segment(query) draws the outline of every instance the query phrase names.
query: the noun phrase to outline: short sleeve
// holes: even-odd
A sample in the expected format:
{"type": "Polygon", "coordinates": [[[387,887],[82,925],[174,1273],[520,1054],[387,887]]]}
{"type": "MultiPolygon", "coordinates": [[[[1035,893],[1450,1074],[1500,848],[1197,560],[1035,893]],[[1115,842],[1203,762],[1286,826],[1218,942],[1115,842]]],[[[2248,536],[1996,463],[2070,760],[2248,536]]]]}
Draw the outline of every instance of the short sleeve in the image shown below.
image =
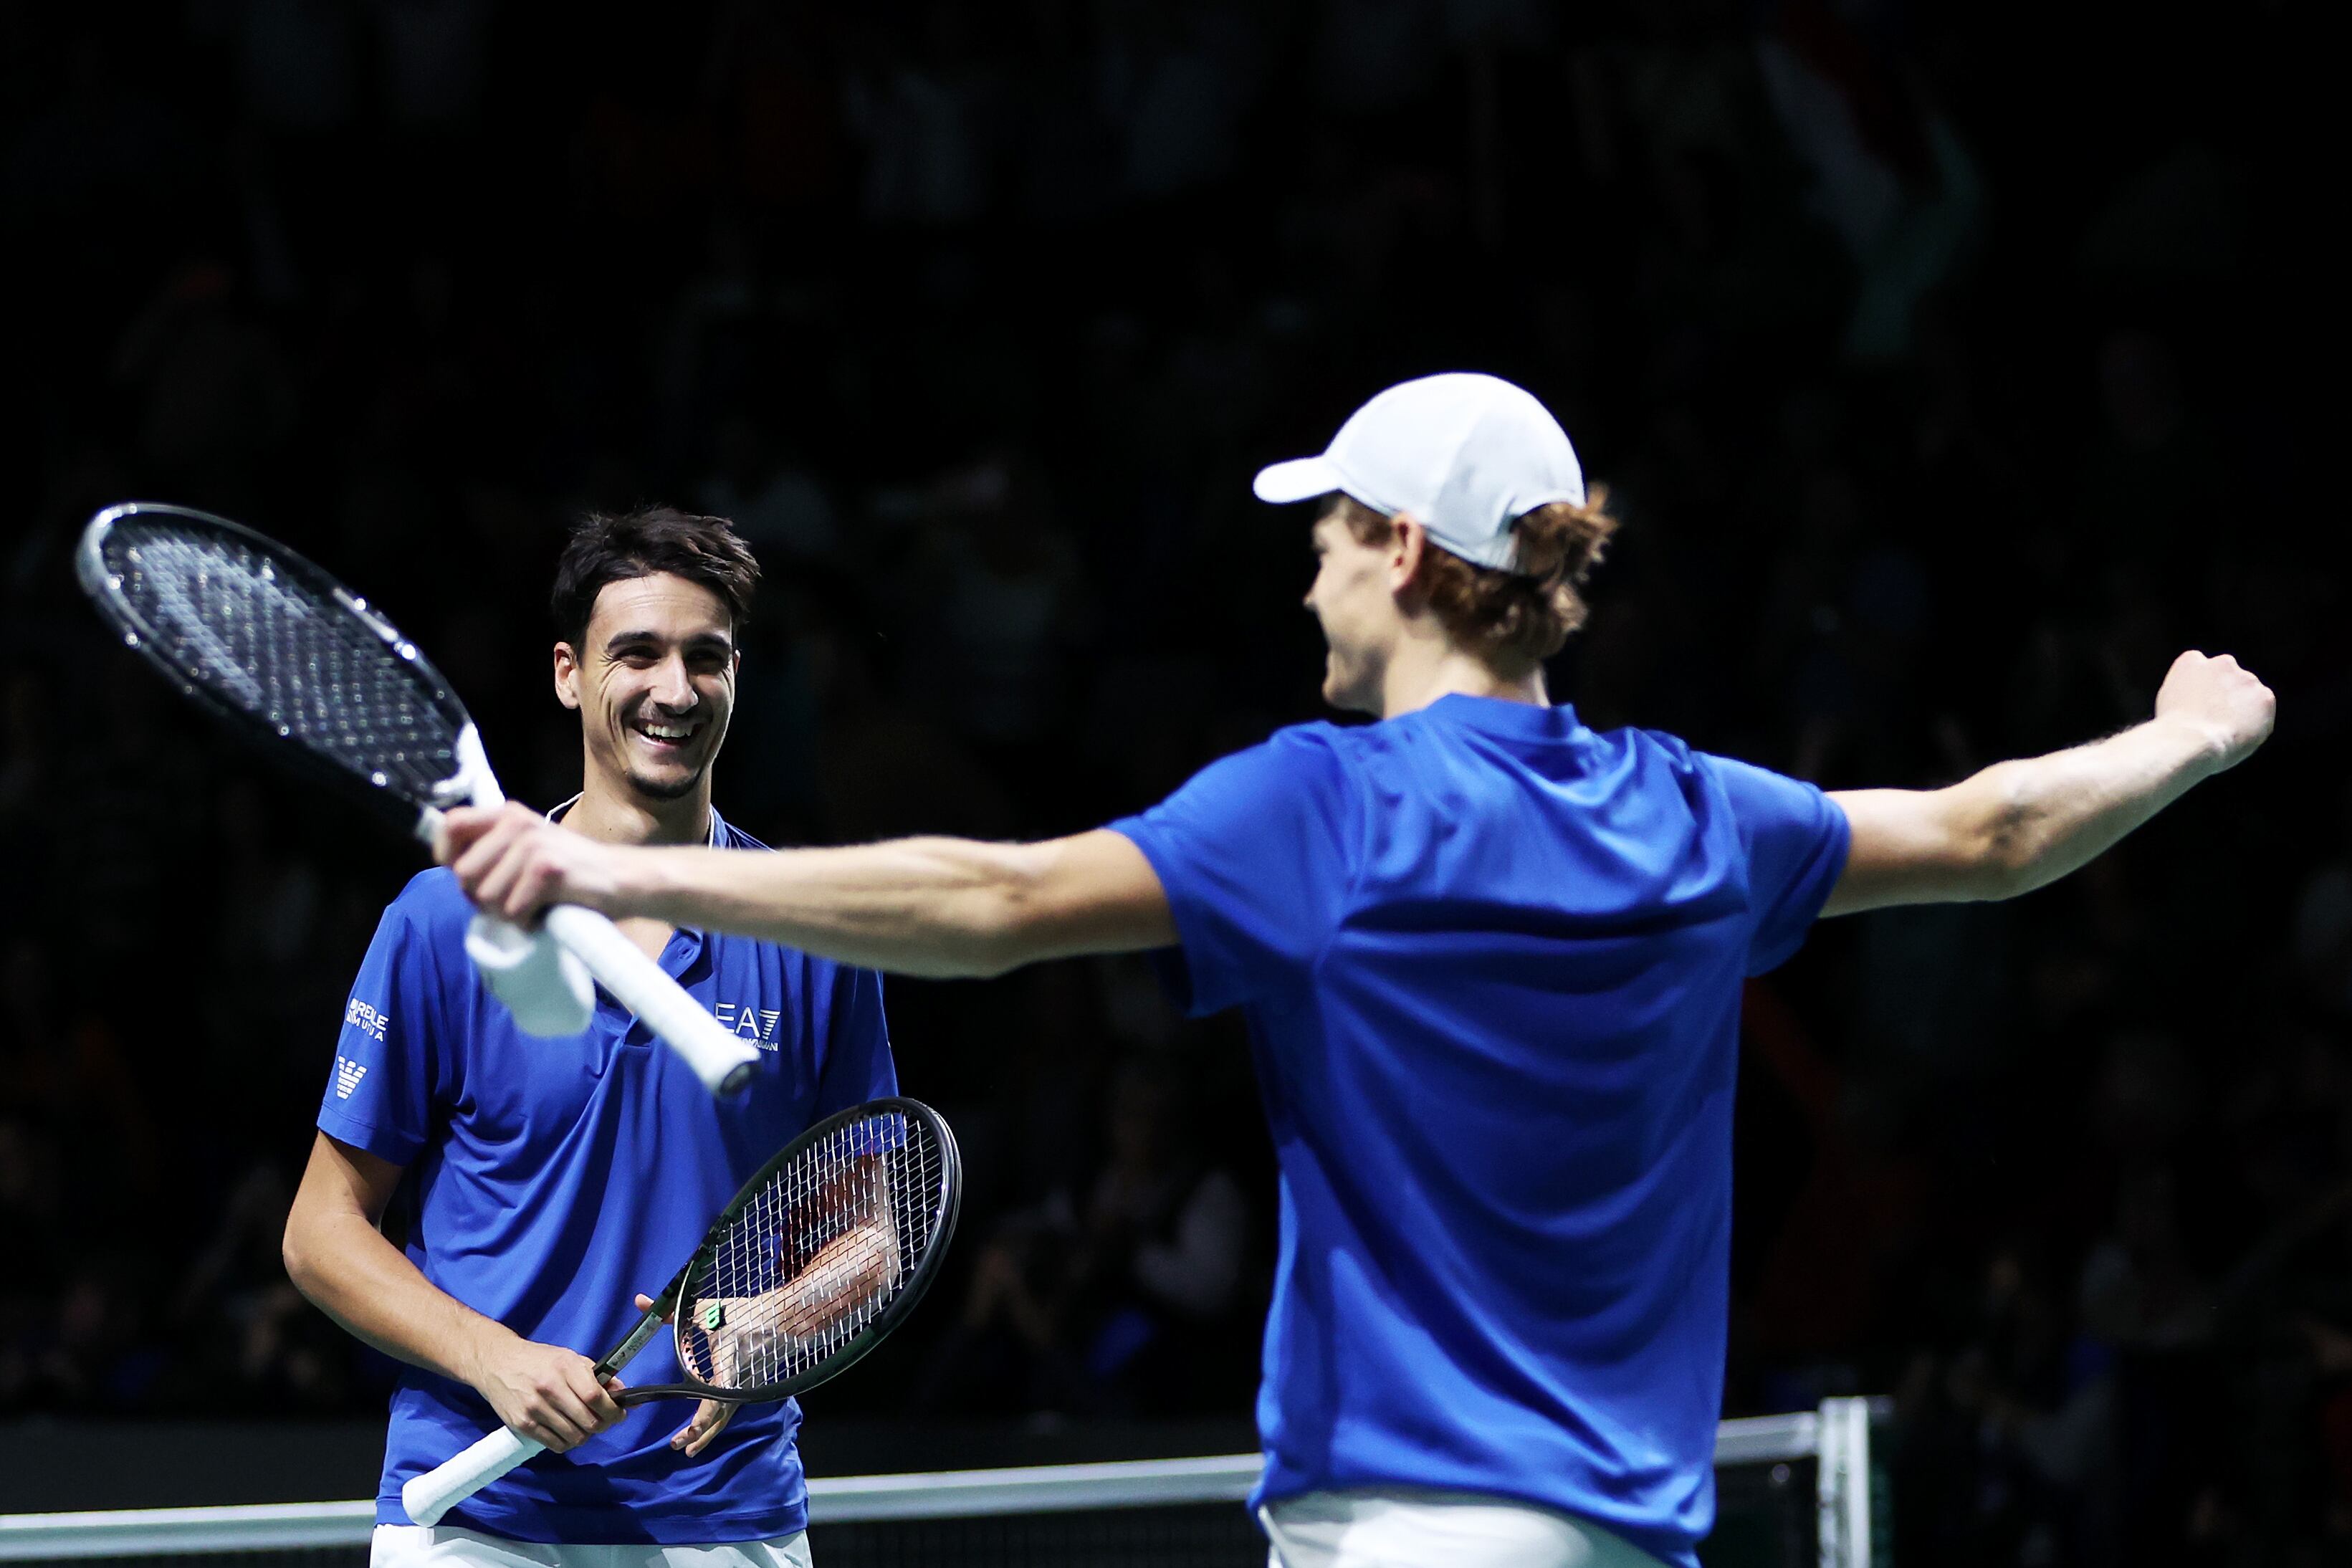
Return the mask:
{"type": "Polygon", "coordinates": [[[1166,973],[1180,1003],[1195,1016],[1261,999],[1303,978],[1321,954],[1343,916],[1355,879],[1357,849],[1363,840],[1361,808],[1329,727],[1318,725],[1283,731],[1261,745],[1213,763],[1155,808],[1108,826],[1138,847],[1150,863],[1169,900],[1181,950],[1166,973]]]}
{"type": "Polygon", "coordinates": [[[1756,916],[1747,973],[1759,975],[1793,957],[1843,872],[1850,844],[1850,827],[1843,811],[1817,786],[1734,760],[1710,755],[1706,760],[1725,789],[1748,853],[1751,907],[1756,916]]]}
{"type": "Polygon", "coordinates": [[[385,910],[350,994],[317,1123],[321,1132],[395,1163],[407,1164],[423,1147],[431,1129],[436,1059],[435,1038],[440,987],[429,941],[408,910],[397,902],[385,910]]]}
{"type": "Polygon", "coordinates": [[[821,1025],[824,1052],[815,1114],[820,1117],[878,1098],[895,1096],[898,1089],[883,1005],[881,977],[873,971],[845,966],[834,968],[824,998],[821,1025]]]}

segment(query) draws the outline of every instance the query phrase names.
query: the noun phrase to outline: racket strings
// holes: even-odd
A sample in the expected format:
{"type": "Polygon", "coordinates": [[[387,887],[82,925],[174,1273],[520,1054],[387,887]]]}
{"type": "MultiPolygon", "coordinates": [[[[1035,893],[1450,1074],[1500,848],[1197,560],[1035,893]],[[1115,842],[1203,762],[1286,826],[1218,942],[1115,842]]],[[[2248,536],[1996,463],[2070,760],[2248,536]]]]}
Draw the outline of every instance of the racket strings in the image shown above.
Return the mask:
{"type": "Polygon", "coordinates": [[[862,1334],[911,1281],[944,1220],[945,1155],[927,1123],[894,1110],[839,1128],[777,1172],[747,1203],[721,1236],[709,1268],[679,1304],[677,1337],[681,1362],[691,1375],[715,1387],[743,1391],[783,1383],[820,1365],[862,1334]]]}
{"type": "Polygon", "coordinates": [[[182,519],[128,517],[115,523],[103,552],[110,585],[149,628],[142,645],[177,672],[191,694],[198,688],[309,750],[418,805],[432,801],[434,785],[459,771],[454,750],[457,725],[413,673],[416,651],[403,640],[387,640],[370,620],[238,536],[197,531],[182,519]]]}

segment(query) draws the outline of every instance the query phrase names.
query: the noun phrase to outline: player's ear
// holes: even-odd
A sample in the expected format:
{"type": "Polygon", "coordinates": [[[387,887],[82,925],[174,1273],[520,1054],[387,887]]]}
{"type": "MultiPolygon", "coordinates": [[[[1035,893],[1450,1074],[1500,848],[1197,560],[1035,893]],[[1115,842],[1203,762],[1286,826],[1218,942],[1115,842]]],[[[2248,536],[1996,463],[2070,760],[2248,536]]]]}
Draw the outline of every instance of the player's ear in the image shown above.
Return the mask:
{"type": "Polygon", "coordinates": [[[1389,574],[1391,591],[1402,594],[1415,581],[1425,554],[1427,535],[1423,526],[1407,513],[1398,512],[1392,519],[1389,574]]]}
{"type": "Polygon", "coordinates": [[[580,665],[575,650],[570,643],[558,641],[552,649],[553,682],[557,700],[565,709],[577,710],[582,705],[582,695],[579,689],[581,675],[580,665]]]}

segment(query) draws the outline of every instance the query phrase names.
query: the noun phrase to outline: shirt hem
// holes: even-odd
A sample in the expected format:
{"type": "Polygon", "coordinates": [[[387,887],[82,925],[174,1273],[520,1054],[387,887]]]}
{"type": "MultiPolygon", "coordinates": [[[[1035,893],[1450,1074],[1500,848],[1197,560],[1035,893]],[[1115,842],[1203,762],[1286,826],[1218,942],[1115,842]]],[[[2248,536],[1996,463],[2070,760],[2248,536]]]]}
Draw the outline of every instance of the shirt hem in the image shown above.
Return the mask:
{"type": "MultiPolygon", "coordinates": [[[[666,1546],[720,1545],[776,1539],[804,1532],[809,1526],[805,1502],[794,1508],[750,1513],[712,1513],[701,1510],[667,1516],[638,1508],[581,1510],[551,1509],[535,1510],[529,1517],[509,1512],[473,1510],[461,1503],[444,1517],[443,1524],[532,1544],[570,1545],[647,1544],[666,1546]]],[[[375,1524],[415,1525],[396,1494],[377,1498],[375,1524]]]]}
{"type": "Polygon", "coordinates": [[[371,1154],[405,1166],[423,1150],[423,1141],[394,1130],[382,1128],[352,1116],[322,1110],[315,1124],[319,1131],[371,1154]]]}
{"type": "Polygon", "coordinates": [[[1289,1470],[1278,1475],[1279,1462],[1268,1453],[1265,1468],[1246,1500],[1254,1517],[1261,1508],[1313,1493],[1410,1489],[1487,1497],[1560,1513],[1621,1538],[1626,1544],[1653,1556],[1670,1568],[1700,1568],[1696,1549],[1705,1535],[1686,1536],[1682,1531],[1614,1520],[1561,1499],[1485,1478],[1463,1476],[1440,1479],[1424,1473],[1410,1477],[1368,1472],[1345,1476],[1311,1477],[1300,1470],[1289,1470]]]}

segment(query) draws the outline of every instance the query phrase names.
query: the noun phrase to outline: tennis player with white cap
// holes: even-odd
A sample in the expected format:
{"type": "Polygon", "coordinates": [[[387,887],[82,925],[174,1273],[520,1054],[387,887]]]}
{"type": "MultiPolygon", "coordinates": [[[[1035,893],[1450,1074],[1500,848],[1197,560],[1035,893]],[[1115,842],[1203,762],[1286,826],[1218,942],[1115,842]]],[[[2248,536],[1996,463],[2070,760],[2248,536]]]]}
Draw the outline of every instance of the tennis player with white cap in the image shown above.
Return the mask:
{"type": "Polygon", "coordinates": [[[1256,492],[1270,502],[1319,500],[1310,608],[1328,642],[1324,696],[1376,723],[1298,725],[1212,765],[1155,808],[1089,834],[1027,846],[930,838],[748,858],[691,849],[619,849],[553,829],[527,811],[453,814],[442,852],[479,904],[523,921],[554,900],[750,934],[856,964],[927,975],[986,975],[1055,955],[1161,949],[1170,983],[1191,1010],[1244,1009],[1280,1168],[1280,1238],[1258,1413],[1266,1465],[1255,1501],[1285,1568],[1582,1568],[1693,1563],[1714,1514],[1711,1458],[1726,1349],[1733,1089],[1741,982],[1788,959],[1817,916],[1901,903],[2009,898],[2080,867],[2200,780],[2242,761],[2270,731],[2272,694],[2230,658],[2181,654],[2143,725],[2074,751],[1997,766],[1947,789],[1834,794],[1638,729],[1595,732],[1548,699],[1542,665],[1584,615],[1580,587],[1614,527],[1557,422],[1525,391],[1486,375],[1448,374],[1391,387],[1352,416],[1323,454],[1265,469],[1256,492]]]}
{"type": "Polygon", "coordinates": [[[1377,395],[1345,423],[1322,455],[1275,464],[1259,472],[1253,489],[1259,500],[1281,505],[1341,495],[1386,516],[1406,515],[1419,522],[1432,543],[1475,565],[1512,572],[1519,547],[1519,520],[1555,502],[1580,506],[1587,500],[1580,464],[1565,431],[1535,397],[1507,382],[1482,374],[1449,374],[1407,382],[1377,395]]]}

